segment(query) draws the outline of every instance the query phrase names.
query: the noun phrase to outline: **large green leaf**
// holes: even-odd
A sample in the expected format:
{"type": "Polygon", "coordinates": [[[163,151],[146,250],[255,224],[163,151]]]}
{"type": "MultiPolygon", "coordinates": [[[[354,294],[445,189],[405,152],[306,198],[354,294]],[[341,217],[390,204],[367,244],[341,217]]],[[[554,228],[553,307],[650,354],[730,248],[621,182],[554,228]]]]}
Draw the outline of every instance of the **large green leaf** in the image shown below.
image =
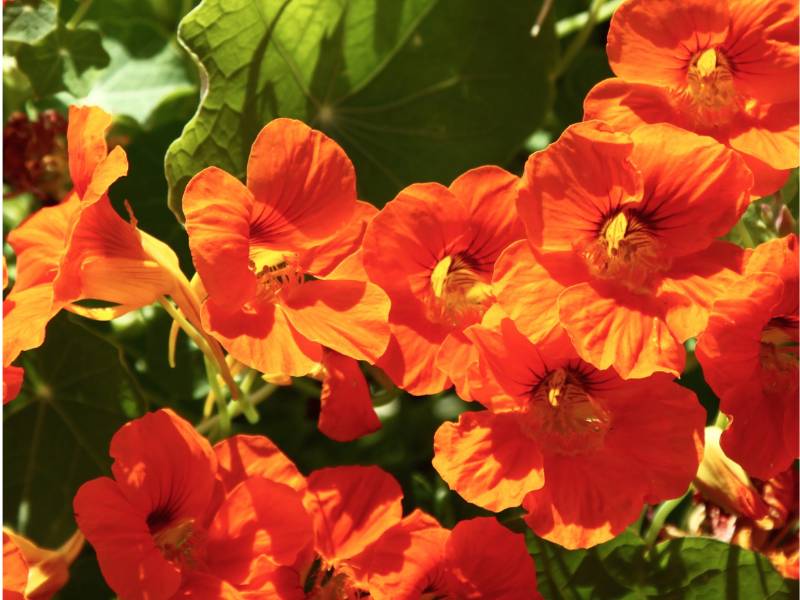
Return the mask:
{"type": "Polygon", "coordinates": [[[650,553],[639,536],[626,533],[611,541],[589,550],[568,551],[540,539],[532,538],[528,544],[537,564],[539,590],[546,599],[642,599],[709,600],[721,598],[788,598],[797,596],[797,584],[782,578],[763,555],[708,538],[682,538],[659,543],[650,553]]]}
{"type": "Polygon", "coordinates": [[[380,205],[411,181],[449,181],[465,169],[485,163],[503,163],[533,130],[551,103],[551,87],[547,74],[557,51],[551,23],[536,40],[528,34],[539,7],[532,0],[352,0],[344,3],[327,0],[205,0],[181,22],[179,37],[199,62],[206,88],[198,112],[167,154],[166,172],[170,185],[170,205],[178,214],[182,191],[189,179],[204,166],[216,165],[242,178],[252,141],[265,123],[278,116],[296,117],[328,133],[344,147],[356,165],[362,197],[380,205]]]}
{"type": "Polygon", "coordinates": [[[112,434],[141,408],[131,383],[127,364],[122,362],[117,349],[72,320],[77,318],[64,314],[52,321],[47,330],[47,339],[41,348],[24,354],[25,381],[21,395],[5,407],[3,446],[4,462],[3,503],[4,521],[40,544],[53,547],[62,543],[75,529],[72,506],[73,497],[79,486],[87,480],[107,473],[110,463],[108,448],[112,434]]]}

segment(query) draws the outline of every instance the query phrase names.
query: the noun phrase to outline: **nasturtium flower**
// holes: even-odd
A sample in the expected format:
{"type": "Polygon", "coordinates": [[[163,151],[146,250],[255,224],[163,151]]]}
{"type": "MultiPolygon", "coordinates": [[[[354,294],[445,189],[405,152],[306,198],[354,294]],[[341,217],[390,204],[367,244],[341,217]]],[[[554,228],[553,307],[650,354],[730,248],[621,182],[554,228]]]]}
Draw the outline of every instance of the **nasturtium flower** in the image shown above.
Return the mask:
{"type": "Polygon", "coordinates": [[[721,443],[725,453],[753,476],[768,479],[789,466],[798,456],[798,254],[797,235],[792,235],[765,243],[748,253],[745,269],[745,279],[728,289],[713,305],[707,328],[698,338],[696,353],[707,381],[720,399],[720,410],[730,417],[730,424],[723,434],[721,443]]]}
{"type": "Polygon", "coordinates": [[[659,370],[677,375],[683,370],[685,355],[682,343],[704,330],[710,305],[723,290],[741,277],[742,250],[735,245],[715,240],[729,231],[747,207],[752,178],[741,157],[714,140],[665,125],[642,126],[630,135],[613,131],[603,123],[592,121],[571,126],[546,150],[532,154],[526,165],[517,206],[529,239],[511,244],[497,261],[492,282],[499,305],[534,343],[559,325],[566,329],[581,358],[602,370],[613,366],[623,378],[645,377],[659,370]]]}
{"type": "Polygon", "coordinates": [[[798,566],[800,562],[796,524],[798,513],[798,469],[792,465],[767,480],[758,480],[750,476],[743,468],[724,453],[720,444],[721,431],[717,426],[706,427],[704,456],[693,485],[699,494],[687,520],[688,535],[710,535],[723,541],[765,554],[784,577],[798,579],[798,566]]]}
{"type": "Polygon", "coordinates": [[[152,303],[166,295],[171,295],[191,320],[199,325],[199,306],[189,288],[189,283],[180,271],[177,257],[167,245],[137,229],[135,219],[128,223],[112,208],[107,193],[109,186],[127,172],[128,165],[124,150],[118,146],[108,153],[105,136],[113,118],[99,108],[71,106],[69,112],[68,139],[69,165],[73,188],[62,204],[38,210],[8,235],[8,241],[17,256],[16,281],[4,304],[3,360],[6,367],[23,351],[39,346],[44,340],[46,324],[63,308],[90,318],[106,320],[152,303]],[[108,307],[90,308],[78,303],[87,299],[104,301],[113,304],[108,307]]]}
{"type": "Polygon", "coordinates": [[[506,246],[524,235],[514,207],[518,178],[497,167],[481,167],[463,174],[448,187],[435,183],[415,184],[403,189],[369,224],[362,246],[364,266],[370,279],[382,287],[393,301],[389,318],[393,337],[379,364],[398,386],[418,395],[440,392],[454,382],[463,398],[470,397],[465,385],[465,369],[475,359],[470,343],[462,333],[465,328],[479,321],[494,300],[491,288],[491,276],[495,261],[506,246]]]}
{"type": "Polygon", "coordinates": [[[54,550],[41,548],[27,538],[4,527],[3,532],[3,599],[13,598],[19,600],[48,600],[66,584],[69,578],[69,569],[82,550],[84,543],[84,536],[77,530],[62,546],[54,550]]]}
{"type": "Polygon", "coordinates": [[[374,600],[417,600],[421,598],[482,598],[496,600],[535,600],[542,597],[536,590],[536,572],[534,562],[527,550],[523,536],[511,532],[489,516],[461,521],[450,531],[443,528],[431,517],[417,510],[387,532],[363,554],[360,560],[361,573],[374,600]],[[390,569],[385,568],[392,564],[399,565],[390,569]]]}
{"type": "Polygon", "coordinates": [[[790,169],[798,166],[798,8],[795,0],[626,0],[615,12],[609,31],[607,49],[610,65],[617,77],[600,82],[588,94],[584,104],[586,119],[601,119],[621,130],[631,130],[645,123],[671,123],[685,129],[713,137],[740,153],[755,175],[754,195],[767,195],[780,188],[790,169]]]}
{"type": "Polygon", "coordinates": [[[86,482],[76,493],[74,508],[78,525],[95,550],[101,570],[109,586],[123,599],[157,600],[184,596],[237,598],[236,590],[248,588],[260,575],[264,562],[274,568],[292,564],[312,539],[311,521],[302,504],[302,478],[275,447],[234,437],[214,448],[185,421],[166,408],[128,423],[113,436],[110,449],[113,479],[105,477],[86,482]],[[256,465],[273,474],[271,479],[247,473],[256,465]],[[239,452],[231,452],[231,447],[243,448],[249,462],[242,464],[239,452]]]}
{"type": "Polygon", "coordinates": [[[467,331],[479,350],[480,360],[506,394],[506,399],[480,398],[490,410],[463,413],[456,422],[444,423],[435,434],[433,466],[452,489],[467,500],[494,512],[521,505],[529,512],[524,519],[538,536],[570,548],[589,547],[618,535],[640,515],[643,505],[680,496],[691,482],[702,454],[702,434],[706,414],[692,392],[676,384],[669,375],[658,373],[644,379],[624,380],[611,369],[600,370],[579,358],[566,335],[556,330],[535,346],[505,318],[497,331],[476,325],[467,331]]]}
{"type": "MultiPolygon", "coordinates": [[[[320,363],[324,346],[355,359],[376,362],[388,344],[388,297],[376,285],[330,274],[336,252],[325,244],[342,232],[354,227],[356,236],[369,212],[357,202],[354,168],[344,152],[332,139],[300,122],[289,119],[276,119],[262,129],[252,147],[247,167],[247,186],[223,170],[211,166],[197,174],[187,185],[182,201],[192,257],[206,294],[202,309],[204,325],[235,359],[266,374],[277,376],[307,375],[320,363]]],[[[351,242],[342,240],[342,253],[353,251],[351,242]]]]}

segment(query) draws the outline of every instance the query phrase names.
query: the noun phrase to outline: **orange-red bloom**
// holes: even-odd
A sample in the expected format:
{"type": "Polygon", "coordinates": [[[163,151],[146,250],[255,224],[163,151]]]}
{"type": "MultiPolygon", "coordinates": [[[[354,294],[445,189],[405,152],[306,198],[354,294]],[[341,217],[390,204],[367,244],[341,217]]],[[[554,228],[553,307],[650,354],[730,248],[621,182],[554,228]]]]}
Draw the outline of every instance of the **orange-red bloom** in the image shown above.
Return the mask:
{"type": "Polygon", "coordinates": [[[392,299],[390,318],[392,337],[388,350],[379,363],[397,385],[415,394],[437,393],[455,382],[461,397],[469,398],[465,377],[466,367],[476,359],[470,343],[463,334],[465,328],[479,321],[493,301],[490,280],[495,261],[507,244],[524,236],[514,208],[518,178],[497,167],[482,167],[468,172],[456,179],[448,188],[436,183],[414,184],[401,191],[370,223],[363,241],[364,266],[370,278],[384,289],[392,299]]]}
{"type": "Polygon", "coordinates": [[[452,531],[444,529],[430,517],[416,510],[387,532],[361,556],[359,566],[372,598],[376,600],[416,600],[422,597],[445,598],[484,598],[496,600],[533,600],[541,598],[536,589],[536,573],[534,563],[527,551],[523,536],[509,531],[492,518],[484,517],[459,522],[452,531]]]}
{"type": "Polygon", "coordinates": [[[61,547],[55,550],[43,549],[24,537],[4,527],[3,532],[3,598],[21,600],[48,600],[65,585],[69,578],[69,568],[80,553],[84,543],[84,537],[78,530],[61,547]]]}
{"type": "Polygon", "coordinates": [[[95,549],[101,570],[110,587],[123,598],[151,600],[185,596],[238,598],[234,590],[248,587],[261,573],[264,560],[274,568],[293,564],[312,539],[311,521],[292,482],[301,490],[304,483],[290,462],[282,462],[279,450],[258,445],[249,452],[249,463],[235,462],[242,457],[229,451],[231,443],[249,448],[248,440],[230,439],[214,448],[185,421],[168,410],[161,410],[126,424],[112,439],[110,452],[115,461],[112,467],[114,478],[98,478],[81,486],[73,503],[79,527],[95,549]],[[264,463],[280,482],[247,473],[248,468],[264,463]]]}
{"type": "MultiPolygon", "coordinates": [[[[389,300],[376,285],[329,273],[336,261],[334,249],[321,247],[341,230],[358,229],[365,219],[365,210],[357,209],[354,168],[342,149],[329,138],[298,121],[277,118],[262,129],[253,145],[247,167],[247,187],[226,172],[213,167],[201,171],[188,184],[182,201],[193,260],[207,296],[203,305],[203,322],[234,358],[269,375],[306,375],[322,360],[322,348],[327,347],[352,358],[374,362],[385,350],[389,335],[387,323],[389,300]]],[[[352,245],[342,241],[343,252],[351,251],[352,245]]]]}
{"type": "Polygon", "coordinates": [[[722,290],[740,277],[742,249],[716,240],[734,225],[748,204],[751,175],[740,157],[712,139],[685,132],[668,125],[643,126],[630,135],[615,132],[595,121],[572,125],[550,148],[532,155],[526,166],[517,205],[529,239],[512,244],[497,261],[492,283],[499,303],[523,333],[535,343],[559,324],[566,329],[580,357],[602,370],[613,366],[623,378],[645,377],[658,370],[679,375],[684,365],[683,341],[703,331],[711,303],[722,290]]]}
{"type": "Polygon", "coordinates": [[[480,350],[480,359],[505,393],[505,398],[480,398],[491,410],[462,413],[457,423],[444,423],[435,434],[433,464],[444,480],[467,500],[496,512],[522,504],[527,510],[526,522],[538,535],[569,548],[588,547],[613,538],[638,517],[644,504],[676,497],[683,493],[695,474],[701,454],[705,412],[690,391],[674,383],[667,374],[655,374],[646,379],[623,380],[612,370],[599,370],[579,358],[563,332],[555,332],[535,346],[505,318],[496,332],[477,325],[468,331],[480,350]]]}
{"type": "Polygon", "coordinates": [[[727,455],[744,467],[747,472],[761,479],[768,479],[787,468],[798,456],[798,255],[797,236],[792,235],[763,244],[751,252],[746,259],[745,279],[730,289],[714,303],[707,328],[698,339],[696,354],[709,384],[720,398],[720,409],[730,417],[730,424],[722,436],[722,447],[727,455]]]}
{"type": "Polygon", "coordinates": [[[630,131],[645,123],[671,123],[685,129],[713,137],[740,153],[755,175],[754,195],[767,195],[780,188],[790,169],[798,166],[798,6],[793,0],[667,0],[655,3],[648,0],[627,0],[616,11],[609,31],[607,48],[610,65],[617,77],[600,82],[589,92],[584,105],[586,119],[601,119],[621,130],[630,131]]]}
{"type": "Polygon", "coordinates": [[[165,295],[171,295],[193,321],[200,322],[186,278],[180,273],[177,258],[169,247],[136,228],[135,220],[129,224],[114,211],[106,194],[110,185],[127,172],[127,157],[119,146],[107,152],[105,134],[112,117],[98,108],[71,106],[68,130],[69,167],[74,189],[61,204],[39,210],[8,234],[8,241],[17,256],[17,275],[15,285],[4,302],[3,365],[8,366],[22,351],[37,347],[43,342],[47,322],[63,308],[91,318],[109,319],[153,302],[165,295]],[[106,308],[86,308],[76,303],[85,299],[102,300],[116,305],[106,308]]]}

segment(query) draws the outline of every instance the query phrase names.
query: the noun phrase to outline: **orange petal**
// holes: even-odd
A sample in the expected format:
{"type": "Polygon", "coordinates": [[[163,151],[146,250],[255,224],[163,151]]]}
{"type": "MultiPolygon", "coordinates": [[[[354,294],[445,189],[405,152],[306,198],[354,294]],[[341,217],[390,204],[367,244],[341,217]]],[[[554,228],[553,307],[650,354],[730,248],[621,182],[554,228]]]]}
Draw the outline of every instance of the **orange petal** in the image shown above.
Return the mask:
{"type": "Polygon", "coordinates": [[[145,514],[162,507],[165,491],[169,491],[171,517],[175,520],[183,518],[193,518],[201,523],[205,518],[215,490],[216,457],[207,440],[195,431],[192,425],[169,409],[163,409],[129,422],[116,432],[111,441],[110,454],[114,460],[112,470],[117,485],[129,503],[145,514]],[[161,440],[159,444],[152,444],[153,439],[161,440]]]}
{"type": "Polygon", "coordinates": [[[755,107],[753,113],[736,121],[730,131],[730,146],[742,153],[751,154],[774,169],[784,170],[798,167],[798,138],[800,130],[797,101],[755,107]]]}
{"type": "Polygon", "coordinates": [[[323,354],[322,363],[325,374],[320,397],[321,407],[318,425],[320,431],[332,439],[343,442],[351,441],[380,429],[381,424],[373,408],[369,387],[356,361],[337,352],[326,349],[323,354]]]}
{"type": "Polygon", "coordinates": [[[284,311],[275,305],[267,302],[256,301],[246,309],[230,314],[225,310],[220,310],[214,305],[208,302],[203,305],[203,324],[231,355],[239,361],[263,373],[273,375],[304,376],[314,369],[322,359],[322,346],[305,338],[291,325],[284,311]]]}
{"type": "Polygon", "coordinates": [[[305,478],[290,459],[270,440],[264,436],[250,435],[235,435],[216,444],[214,448],[218,463],[217,475],[228,492],[248,477],[257,476],[286,485],[302,493],[306,488],[305,478]]]}
{"type": "Polygon", "coordinates": [[[249,241],[251,214],[254,200],[249,190],[233,176],[215,167],[209,167],[194,176],[185,189],[182,204],[193,262],[212,301],[221,306],[239,306],[255,294],[257,280],[249,267],[250,246],[249,241]]]}
{"type": "Polygon", "coordinates": [[[557,302],[558,297],[565,288],[587,279],[588,276],[584,262],[573,252],[564,252],[535,255],[527,241],[519,241],[508,247],[500,257],[495,266],[492,285],[499,304],[521,332],[534,342],[541,340],[559,325],[557,302]]]}
{"type": "Polygon", "coordinates": [[[115,593],[124,598],[156,598],[171,597],[181,584],[181,572],[177,566],[167,561],[157,547],[146,523],[146,515],[132,505],[115,482],[107,478],[98,478],[83,484],[78,491],[73,502],[75,517],[79,527],[96,551],[99,566],[105,580],[115,593]]]}
{"type": "Polygon", "coordinates": [[[661,123],[671,123],[685,129],[692,129],[688,119],[681,113],[680,105],[669,91],[658,86],[629,82],[619,78],[608,78],[596,84],[588,93],[584,100],[584,120],[598,119],[612,126],[615,130],[629,132],[644,124],[661,123]]]}
{"type": "Polygon", "coordinates": [[[579,356],[599,369],[606,369],[612,366],[624,378],[634,378],[645,377],[657,371],[664,371],[678,376],[683,370],[685,355],[683,347],[668,328],[665,321],[664,308],[654,299],[624,291],[616,291],[599,284],[582,283],[566,289],[558,298],[560,323],[567,330],[579,356]]]}
{"type": "Polygon", "coordinates": [[[545,150],[531,155],[525,166],[517,207],[531,243],[535,248],[548,252],[565,251],[594,240],[606,217],[621,205],[640,200],[642,193],[641,177],[629,160],[633,145],[628,135],[613,132],[605,123],[590,121],[570,126],[558,139],[545,150]]]}
{"type": "Polygon", "coordinates": [[[7,239],[17,257],[17,265],[15,289],[19,291],[39,284],[53,281],[56,276],[60,259],[65,250],[72,225],[80,210],[80,202],[73,194],[69,199],[56,206],[42,208],[23,221],[19,226],[10,232],[7,239]]]}
{"type": "Polygon", "coordinates": [[[28,565],[22,553],[19,548],[7,534],[3,531],[3,598],[6,600],[25,600],[24,594],[28,578],[28,565]]]}
{"type": "Polygon", "coordinates": [[[492,517],[481,517],[460,521],[454,528],[445,545],[445,585],[450,597],[461,598],[489,598],[509,600],[524,598],[534,600],[539,600],[543,597],[537,592],[536,567],[527,549],[524,536],[510,531],[501,525],[492,517]],[[497,548],[502,548],[503,552],[496,552],[497,548]]]}
{"type": "Polygon", "coordinates": [[[735,66],[735,84],[738,92],[763,102],[790,102],[796,106],[798,95],[798,35],[797,31],[798,13],[797,3],[791,0],[729,0],[731,27],[725,46],[725,53],[732,58],[735,66]]]}
{"type": "Polygon", "coordinates": [[[441,565],[444,555],[445,543],[450,533],[441,527],[433,518],[417,509],[392,528],[388,530],[362,553],[348,561],[348,565],[355,569],[358,579],[363,582],[371,597],[376,600],[417,600],[425,590],[429,590],[440,581],[441,565]]]}
{"type": "Polygon", "coordinates": [[[45,283],[17,292],[13,289],[3,302],[3,358],[4,366],[10,365],[23,351],[38,347],[44,342],[46,326],[50,320],[58,311],[58,307],[53,305],[53,290],[50,284],[45,283]]]}
{"type": "Polygon", "coordinates": [[[402,490],[393,477],[376,467],[347,466],[322,469],[312,472],[308,479],[308,491],[305,502],[306,507],[313,517],[316,549],[322,558],[330,562],[343,561],[359,553],[376,540],[387,530],[400,522],[402,515],[402,490]]]}
{"type": "Polygon", "coordinates": [[[437,367],[444,372],[454,385],[458,396],[467,402],[473,400],[471,394],[468,373],[478,360],[478,354],[471,341],[465,336],[463,332],[455,331],[445,338],[438,350],[435,361],[437,367]]]}
{"type": "Polygon", "coordinates": [[[355,253],[359,249],[368,225],[378,212],[376,207],[364,201],[357,201],[356,206],[351,219],[345,227],[331,239],[302,253],[301,258],[303,262],[303,270],[316,276],[323,277],[328,275],[348,257],[355,253]]]}
{"type": "Polygon", "coordinates": [[[769,272],[774,273],[780,277],[784,284],[784,292],[779,305],[775,310],[775,314],[784,315],[796,314],[798,305],[798,283],[800,269],[798,258],[798,239],[795,233],[761,244],[748,254],[745,269],[745,274],[749,275],[759,272],[769,272]]]}
{"type": "Polygon", "coordinates": [[[494,415],[487,411],[462,413],[457,423],[445,422],[435,433],[433,466],[449,486],[468,501],[493,511],[498,511],[520,505],[526,493],[539,488],[545,483],[542,468],[542,456],[535,442],[525,437],[515,416],[510,414],[494,415]]]}
{"type": "Polygon", "coordinates": [[[5,404],[16,398],[20,391],[23,383],[24,375],[24,370],[22,367],[10,366],[4,366],[2,375],[3,379],[3,392],[2,403],[5,404]]]}
{"type": "Polygon", "coordinates": [[[298,251],[318,244],[335,233],[350,220],[357,201],[354,167],[339,145],[322,133],[296,120],[281,118],[272,121],[263,128],[253,143],[247,167],[247,185],[254,197],[251,225],[251,244],[279,250],[298,251]]]}
{"type": "Polygon", "coordinates": [[[349,357],[374,363],[385,352],[389,337],[388,319],[390,302],[383,290],[373,284],[357,281],[333,280],[312,280],[291,289],[281,296],[280,302],[289,321],[303,336],[349,357]]]}
{"type": "Polygon", "coordinates": [[[637,210],[645,222],[650,223],[663,245],[660,250],[663,255],[679,257],[706,248],[713,239],[723,236],[734,226],[749,204],[752,177],[740,156],[711,138],[703,137],[666,125],[645,125],[633,132],[634,149],[631,158],[644,176],[644,198],[637,210]]]}
{"type": "Polygon", "coordinates": [[[616,75],[630,82],[650,83],[670,87],[681,87],[685,85],[688,64],[695,54],[707,48],[722,45],[728,33],[729,19],[727,3],[710,0],[670,0],[654,4],[645,0],[628,0],[615,11],[608,35],[607,50],[610,66],[616,75]]]}
{"type": "Polygon", "coordinates": [[[106,133],[112,122],[112,116],[101,109],[93,106],[79,106],[73,105],[69,107],[67,137],[70,177],[78,196],[83,197],[97,167],[108,155],[106,140],[106,133]]]}
{"type": "Polygon", "coordinates": [[[243,481],[229,492],[220,506],[208,530],[207,547],[208,570],[228,582],[239,583],[249,578],[259,555],[266,555],[277,565],[292,565],[297,557],[313,540],[312,522],[302,503],[302,494],[285,485],[255,476],[243,481]]]}
{"type": "Polygon", "coordinates": [[[88,206],[98,201],[106,195],[111,185],[119,178],[127,175],[128,169],[127,157],[123,149],[118,146],[111,151],[108,156],[99,163],[92,174],[92,177],[86,190],[81,197],[81,205],[88,206]]]}
{"type": "Polygon", "coordinates": [[[436,366],[436,359],[440,346],[449,333],[449,327],[432,323],[425,316],[424,308],[415,298],[400,294],[393,301],[390,314],[390,326],[391,336],[387,349],[376,364],[385,371],[396,385],[414,395],[424,395],[438,393],[451,386],[447,374],[436,366]]]}
{"type": "Polygon", "coordinates": [[[666,321],[670,330],[680,342],[696,336],[705,329],[709,312],[714,301],[734,284],[740,281],[744,254],[740,247],[724,242],[715,242],[705,250],[680,258],[671,270],[666,273],[660,284],[658,294],[667,306],[666,321]]]}

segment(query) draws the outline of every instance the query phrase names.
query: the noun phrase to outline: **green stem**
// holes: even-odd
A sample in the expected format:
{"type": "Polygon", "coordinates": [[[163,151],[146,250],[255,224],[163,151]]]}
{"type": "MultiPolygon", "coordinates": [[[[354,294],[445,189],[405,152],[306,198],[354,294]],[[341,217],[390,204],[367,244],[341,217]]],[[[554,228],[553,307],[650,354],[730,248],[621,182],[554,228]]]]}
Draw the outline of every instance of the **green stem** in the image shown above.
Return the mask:
{"type": "Polygon", "coordinates": [[[82,20],[85,16],[88,11],[91,7],[93,0],[85,0],[79,4],[75,12],[67,23],[66,25],[67,29],[74,30],[77,26],[82,20]]]}
{"type": "Polygon", "coordinates": [[[651,547],[655,544],[662,529],[667,519],[672,512],[684,499],[690,492],[688,489],[683,495],[677,498],[666,501],[659,505],[656,510],[644,540],[646,546],[651,547]]]}
{"type": "Polygon", "coordinates": [[[747,248],[753,248],[757,245],[753,239],[743,220],[739,220],[733,228],[732,233],[741,240],[742,244],[747,248]]]}
{"type": "MultiPolygon", "coordinates": [[[[589,11],[584,11],[564,18],[556,22],[555,27],[557,38],[563,38],[569,36],[584,27],[589,19],[589,11]]],[[[604,22],[610,19],[617,8],[621,4],[622,0],[610,0],[603,4],[598,11],[596,19],[596,24],[604,22]]]]}
{"type": "Polygon", "coordinates": [[[586,20],[583,26],[577,33],[557,64],[552,74],[552,79],[556,80],[563,76],[584,46],[592,32],[598,20],[600,8],[604,5],[605,0],[593,0],[588,11],[586,20]]]}
{"type": "MultiPolygon", "coordinates": [[[[266,384],[249,397],[249,403],[254,407],[258,405],[270,397],[279,387],[273,384],[266,384]]],[[[212,430],[221,419],[221,415],[215,415],[205,419],[195,427],[198,432],[205,435],[212,430]]],[[[225,411],[225,415],[232,419],[242,413],[242,405],[236,401],[230,409],[225,411]]]]}
{"type": "Polygon", "coordinates": [[[205,363],[208,381],[216,402],[217,406],[218,419],[220,426],[222,437],[226,437],[230,433],[231,421],[231,417],[226,403],[217,379],[217,372],[211,361],[205,356],[205,363]]]}

